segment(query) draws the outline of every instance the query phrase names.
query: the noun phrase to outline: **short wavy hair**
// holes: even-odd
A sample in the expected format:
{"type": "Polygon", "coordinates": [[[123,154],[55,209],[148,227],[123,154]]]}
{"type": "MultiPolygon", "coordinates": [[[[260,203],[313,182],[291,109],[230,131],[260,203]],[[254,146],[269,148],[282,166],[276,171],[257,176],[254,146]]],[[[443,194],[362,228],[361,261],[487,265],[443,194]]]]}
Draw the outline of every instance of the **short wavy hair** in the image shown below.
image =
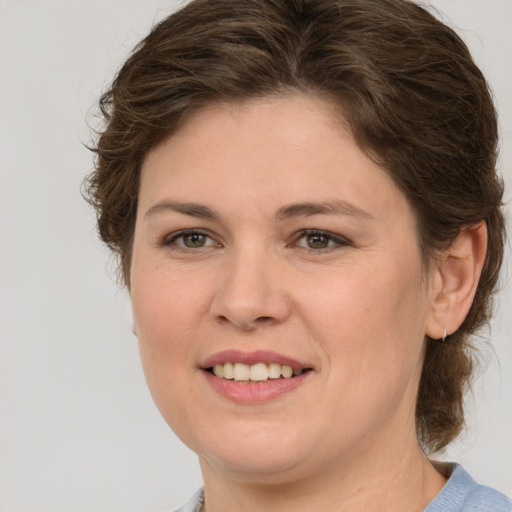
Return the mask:
{"type": "Polygon", "coordinates": [[[505,225],[501,208],[503,185],[496,173],[497,135],[496,113],[487,83],[460,37],[421,6],[407,0],[194,0],[159,23],[135,49],[100,100],[100,110],[105,123],[92,149],[96,152],[95,169],[84,183],[85,197],[96,208],[99,235],[118,257],[125,284],[130,288],[130,268],[141,164],[149,150],[173,134],[193,113],[216,101],[242,102],[254,98],[297,92],[324,98],[340,108],[359,147],[389,174],[409,201],[416,216],[418,241],[427,266],[438,251],[447,248],[463,227],[485,220],[489,238],[487,257],[474,301],[462,326],[443,343],[426,339],[426,350],[416,407],[417,436],[426,452],[439,451],[452,441],[464,426],[463,398],[472,374],[474,357],[470,336],[488,321],[503,254],[505,225]]]}

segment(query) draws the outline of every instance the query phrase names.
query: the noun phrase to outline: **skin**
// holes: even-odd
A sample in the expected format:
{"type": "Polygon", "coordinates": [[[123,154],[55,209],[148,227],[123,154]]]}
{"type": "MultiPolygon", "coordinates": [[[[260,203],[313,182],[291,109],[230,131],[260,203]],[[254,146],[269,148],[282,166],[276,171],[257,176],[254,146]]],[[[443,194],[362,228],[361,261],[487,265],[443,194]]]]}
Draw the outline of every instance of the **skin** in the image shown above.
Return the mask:
{"type": "Polygon", "coordinates": [[[148,153],[142,169],[131,273],[131,296],[142,364],[154,400],[171,429],[199,456],[205,484],[206,510],[320,510],[423,510],[444,485],[446,479],[432,467],[418,445],[415,430],[415,403],[427,334],[439,338],[446,324],[450,333],[465,316],[453,314],[470,303],[476,284],[468,282],[465,266],[475,269],[473,253],[485,254],[483,229],[462,238],[457,257],[446,256],[427,270],[422,263],[411,206],[389,177],[358,148],[346,127],[327,102],[306,96],[285,96],[237,104],[216,104],[194,115],[178,132],[148,153]],[[307,364],[313,370],[297,389],[262,404],[238,404],[217,393],[206,380],[200,363],[215,353],[230,349],[242,351],[272,350],[307,364]],[[345,201],[343,211],[316,213],[300,208],[283,217],[276,214],[291,204],[334,202],[345,201]],[[216,212],[216,218],[205,216],[204,209],[183,213],[162,203],[196,203],[216,212]],[[200,230],[199,245],[188,246],[193,238],[178,235],[188,229],[200,230]],[[304,236],[306,230],[321,230],[319,238],[304,236]]]}

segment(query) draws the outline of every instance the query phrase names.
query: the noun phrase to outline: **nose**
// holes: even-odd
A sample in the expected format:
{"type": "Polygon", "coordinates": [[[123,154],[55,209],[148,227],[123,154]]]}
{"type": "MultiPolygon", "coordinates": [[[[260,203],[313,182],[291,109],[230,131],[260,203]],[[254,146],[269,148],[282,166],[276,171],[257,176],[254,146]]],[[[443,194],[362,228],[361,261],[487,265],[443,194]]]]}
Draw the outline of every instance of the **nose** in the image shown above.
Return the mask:
{"type": "Polygon", "coordinates": [[[290,313],[290,301],[285,289],[284,271],[276,260],[266,253],[244,250],[235,255],[226,262],[214,297],[211,306],[211,312],[218,322],[231,325],[239,329],[249,331],[265,326],[278,324],[286,320],[290,313]]]}

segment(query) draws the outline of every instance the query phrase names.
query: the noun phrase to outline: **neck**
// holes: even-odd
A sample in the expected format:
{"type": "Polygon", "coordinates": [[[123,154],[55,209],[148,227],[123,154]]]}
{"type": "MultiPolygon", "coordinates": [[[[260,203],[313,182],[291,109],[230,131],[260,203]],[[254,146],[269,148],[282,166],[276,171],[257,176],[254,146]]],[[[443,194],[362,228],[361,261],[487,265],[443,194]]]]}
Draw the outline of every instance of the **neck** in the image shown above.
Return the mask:
{"type": "Polygon", "coordinates": [[[363,453],[354,454],[332,466],[324,466],[321,471],[314,472],[315,477],[294,475],[284,480],[281,475],[278,483],[269,483],[268,479],[263,481],[253,476],[243,476],[230,474],[220,471],[205,460],[200,460],[205,486],[205,512],[221,512],[227,510],[243,510],[247,512],[266,510],[293,510],[297,512],[309,512],[321,510],[328,512],[351,512],[392,510],[398,512],[422,511],[441,489],[447,480],[430,464],[414,437],[413,443],[406,443],[408,448],[386,450],[375,458],[375,450],[367,450],[363,453]]]}

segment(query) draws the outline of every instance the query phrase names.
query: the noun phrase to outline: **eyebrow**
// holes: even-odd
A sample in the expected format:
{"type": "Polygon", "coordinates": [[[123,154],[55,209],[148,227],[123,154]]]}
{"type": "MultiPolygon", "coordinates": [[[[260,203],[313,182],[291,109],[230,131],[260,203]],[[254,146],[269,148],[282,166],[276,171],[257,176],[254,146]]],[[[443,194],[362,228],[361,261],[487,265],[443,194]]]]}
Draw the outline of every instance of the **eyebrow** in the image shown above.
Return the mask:
{"type": "Polygon", "coordinates": [[[331,214],[349,216],[364,219],[375,220],[374,215],[349,202],[340,200],[334,200],[325,202],[310,202],[298,203],[285,206],[279,209],[274,217],[279,221],[301,216],[326,215],[331,214]]]}
{"type": "Polygon", "coordinates": [[[145,220],[162,212],[167,211],[172,211],[194,217],[206,219],[218,219],[221,215],[211,208],[201,204],[192,202],[180,202],[168,200],[164,200],[159,202],[147,210],[144,216],[145,220]]]}
{"type": "MultiPolygon", "coordinates": [[[[333,200],[324,202],[309,202],[295,203],[281,207],[276,213],[274,217],[275,221],[282,221],[301,216],[326,215],[330,214],[348,216],[365,219],[375,220],[375,217],[369,212],[358,207],[350,202],[339,200],[333,200]]],[[[203,204],[191,202],[183,202],[167,200],[163,200],[154,205],[147,210],[144,216],[145,220],[160,213],[167,211],[171,211],[198,218],[214,220],[219,219],[221,216],[217,211],[203,204]]]]}

